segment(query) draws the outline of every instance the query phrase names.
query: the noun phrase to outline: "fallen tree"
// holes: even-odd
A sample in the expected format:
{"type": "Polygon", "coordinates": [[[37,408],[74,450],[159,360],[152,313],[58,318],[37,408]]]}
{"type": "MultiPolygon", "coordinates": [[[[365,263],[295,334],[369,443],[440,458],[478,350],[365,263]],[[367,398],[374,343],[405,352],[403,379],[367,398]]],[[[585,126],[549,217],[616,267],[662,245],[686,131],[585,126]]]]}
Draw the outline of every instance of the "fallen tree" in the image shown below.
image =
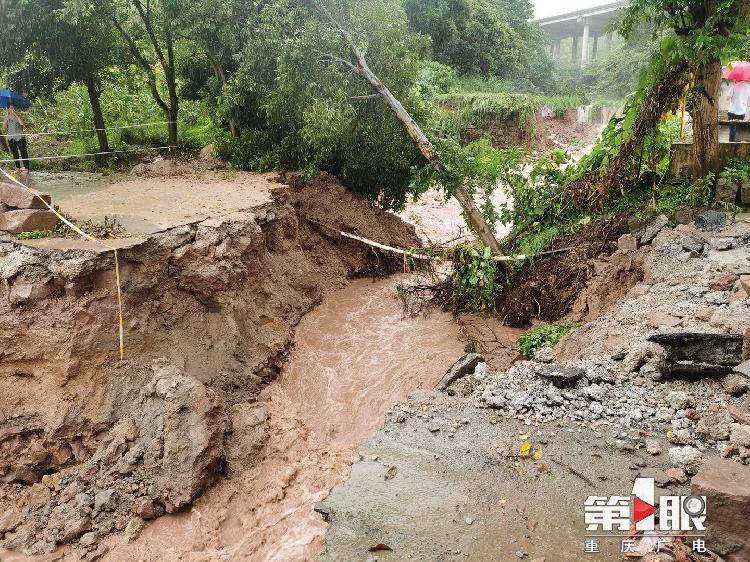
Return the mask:
{"type": "MultiPolygon", "coordinates": [[[[354,73],[364,79],[404,125],[409,135],[414,141],[422,154],[439,176],[447,175],[449,171],[432,143],[402,104],[370,68],[363,52],[358,46],[350,32],[344,28],[320,0],[312,0],[314,8],[331,24],[346,43],[355,59],[355,63],[336,57],[331,58],[337,62],[346,66],[354,73]]],[[[451,193],[461,206],[471,226],[479,238],[491,251],[494,256],[503,256],[502,249],[484,215],[474,201],[471,193],[460,182],[455,184],[451,193]]]]}

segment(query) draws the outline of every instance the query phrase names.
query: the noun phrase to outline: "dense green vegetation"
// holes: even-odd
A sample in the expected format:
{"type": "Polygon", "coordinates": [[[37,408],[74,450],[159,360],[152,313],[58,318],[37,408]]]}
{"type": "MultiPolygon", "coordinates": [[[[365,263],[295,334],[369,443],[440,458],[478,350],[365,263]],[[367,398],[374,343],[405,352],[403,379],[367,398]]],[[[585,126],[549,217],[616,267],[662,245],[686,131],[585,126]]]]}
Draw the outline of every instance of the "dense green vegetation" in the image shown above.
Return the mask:
{"type": "Polygon", "coordinates": [[[533,16],[533,7],[530,0],[404,0],[410,28],[415,31],[431,38],[431,52],[434,60],[449,65],[462,75],[475,75],[501,77],[515,88],[530,89],[549,88],[548,77],[552,70],[552,62],[544,49],[545,41],[538,27],[531,23],[533,16]]]}

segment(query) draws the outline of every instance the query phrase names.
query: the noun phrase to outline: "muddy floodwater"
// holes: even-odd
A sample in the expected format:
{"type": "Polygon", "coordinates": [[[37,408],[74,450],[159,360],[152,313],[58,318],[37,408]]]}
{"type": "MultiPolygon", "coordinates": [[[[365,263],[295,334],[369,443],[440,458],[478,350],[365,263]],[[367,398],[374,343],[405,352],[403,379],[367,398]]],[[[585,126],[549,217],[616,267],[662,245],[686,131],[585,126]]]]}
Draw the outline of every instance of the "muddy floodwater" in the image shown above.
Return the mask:
{"type": "Polygon", "coordinates": [[[323,549],[327,525],[314,510],[314,504],[327,496],[331,488],[346,479],[356,458],[359,445],[382,424],[387,408],[416,388],[432,388],[463,350],[457,328],[449,314],[434,312],[428,317],[402,319],[402,307],[395,294],[398,277],[377,281],[359,280],[330,295],[298,324],[292,356],[280,376],[264,389],[260,399],[268,404],[269,438],[260,463],[219,482],[185,514],[162,517],[150,525],[134,543],[117,545],[109,554],[109,559],[182,560],[313,560],[323,549]]]}

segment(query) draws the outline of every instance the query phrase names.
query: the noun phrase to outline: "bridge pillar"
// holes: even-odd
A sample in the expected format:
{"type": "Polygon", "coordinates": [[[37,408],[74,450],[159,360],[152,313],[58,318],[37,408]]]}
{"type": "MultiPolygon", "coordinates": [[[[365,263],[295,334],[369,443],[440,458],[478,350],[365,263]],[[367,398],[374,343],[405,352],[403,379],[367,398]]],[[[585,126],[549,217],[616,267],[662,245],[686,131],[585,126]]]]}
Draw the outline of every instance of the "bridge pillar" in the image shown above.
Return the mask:
{"type": "Polygon", "coordinates": [[[573,64],[577,64],[579,61],[579,47],[578,36],[576,35],[572,37],[572,52],[571,59],[573,64]]]}
{"type": "Polygon", "coordinates": [[[582,42],[581,65],[582,67],[587,65],[590,61],[589,53],[590,45],[590,25],[588,21],[584,21],[583,33],[582,42]]]}

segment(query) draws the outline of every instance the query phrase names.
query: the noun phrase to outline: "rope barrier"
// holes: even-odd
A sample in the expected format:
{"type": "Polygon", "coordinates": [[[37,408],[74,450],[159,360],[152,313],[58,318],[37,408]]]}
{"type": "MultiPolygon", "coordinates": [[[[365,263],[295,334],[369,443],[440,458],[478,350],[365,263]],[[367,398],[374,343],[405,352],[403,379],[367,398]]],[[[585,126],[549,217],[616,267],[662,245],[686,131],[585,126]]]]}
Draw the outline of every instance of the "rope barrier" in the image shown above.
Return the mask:
{"type": "Polygon", "coordinates": [[[121,361],[124,357],[124,328],[122,299],[118,253],[117,248],[106,243],[86,233],[66,218],[42,197],[40,193],[19,181],[4,169],[0,167],[0,172],[10,181],[28,191],[44,203],[45,206],[57,216],[57,218],[82,237],[99,245],[113,252],[114,256],[115,272],[118,304],[119,336],[119,356],[121,361]]]}
{"type": "MultiPolygon", "coordinates": [[[[97,128],[76,130],[60,131],[45,131],[24,133],[24,136],[33,137],[51,135],[61,135],[59,136],[88,132],[93,132],[118,130],[133,128],[141,128],[150,126],[171,124],[176,122],[170,121],[161,121],[159,122],[154,122],[137,124],[120,126],[112,126],[104,128],[97,128]]],[[[0,137],[8,138],[12,135],[6,134],[2,134],[0,137]]]]}
{"type": "MultiPolygon", "coordinates": [[[[115,150],[91,153],[64,155],[33,157],[25,159],[19,158],[18,160],[40,161],[41,160],[51,160],[86,157],[120,153],[138,152],[144,150],[158,150],[169,149],[169,146],[161,146],[157,147],[144,147],[131,149],[115,150]]],[[[5,159],[0,160],[0,164],[16,163],[16,159],[5,159]]]]}

